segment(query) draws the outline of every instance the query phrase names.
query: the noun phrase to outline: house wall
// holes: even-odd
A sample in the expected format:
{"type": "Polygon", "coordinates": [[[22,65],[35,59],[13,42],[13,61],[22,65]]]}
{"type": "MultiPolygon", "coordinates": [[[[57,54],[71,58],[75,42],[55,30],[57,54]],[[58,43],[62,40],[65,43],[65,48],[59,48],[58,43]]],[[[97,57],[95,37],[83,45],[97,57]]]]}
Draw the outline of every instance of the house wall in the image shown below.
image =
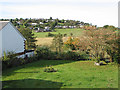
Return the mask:
{"type": "Polygon", "coordinates": [[[5,50],[6,54],[8,52],[12,52],[17,53],[24,52],[24,39],[20,34],[14,27],[12,24],[8,23],[2,30],[2,56],[5,50]]]}

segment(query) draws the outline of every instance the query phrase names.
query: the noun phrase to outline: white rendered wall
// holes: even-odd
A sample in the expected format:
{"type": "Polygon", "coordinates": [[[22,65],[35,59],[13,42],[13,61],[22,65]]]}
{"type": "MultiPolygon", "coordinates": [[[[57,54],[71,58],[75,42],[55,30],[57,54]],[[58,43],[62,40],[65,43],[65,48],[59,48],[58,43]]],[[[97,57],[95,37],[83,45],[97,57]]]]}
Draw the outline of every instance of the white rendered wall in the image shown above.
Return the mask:
{"type": "Polygon", "coordinates": [[[24,39],[16,29],[15,31],[15,29],[9,22],[2,30],[2,56],[5,50],[6,54],[8,52],[12,52],[13,51],[15,53],[24,52],[24,39]]]}

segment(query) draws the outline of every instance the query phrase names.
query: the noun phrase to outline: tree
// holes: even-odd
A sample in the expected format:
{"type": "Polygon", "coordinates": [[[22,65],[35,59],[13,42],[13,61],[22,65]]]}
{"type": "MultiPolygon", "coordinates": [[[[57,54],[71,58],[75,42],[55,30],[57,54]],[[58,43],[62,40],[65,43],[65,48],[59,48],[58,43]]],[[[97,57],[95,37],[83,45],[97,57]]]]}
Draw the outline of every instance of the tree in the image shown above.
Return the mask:
{"type": "Polygon", "coordinates": [[[50,26],[53,31],[56,25],[57,25],[57,21],[53,21],[55,22],[50,23],[50,26]]]}
{"type": "Polygon", "coordinates": [[[62,18],[61,23],[64,23],[64,19],[63,20],[62,18]]]}
{"type": "Polygon", "coordinates": [[[13,19],[10,19],[11,24],[13,21],[13,19]]]}
{"type": "Polygon", "coordinates": [[[16,18],[15,21],[18,21],[20,19],[16,18]]]}
{"type": "Polygon", "coordinates": [[[52,20],[52,17],[50,17],[50,20],[52,20]]]}
{"type": "Polygon", "coordinates": [[[64,41],[64,45],[68,48],[72,50],[75,50],[75,47],[73,41],[74,43],[74,38],[70,37],[69,37],[65,43],[64,41]]]}
{"type": "Polygon", "coordinates": [[[110,25],[105,25],[102,27],[107,29],[109,26],[110,25]]]}
{"type": "Polygon", "coordinates": [[[90,54],[95,57],[95,59],[99,62],[100,59],[103,58],[105,53],[107,53],[110,57],[110,61],[113,62],[113,59],[117,53],[117,49],[119,49],[118,47],[117,40],[118,36],[116,35],[116,31],[105,29],[100,29],[98,30],[94,30],[84,31],[84,37],[80,38],[80,41],[78,45],[80,49],[83,49],[87,51],[88,49],[90,50],[90,54]]]}
{"type": "Polygon", "coordinates": [[[58,33],[60,34],[58,34],[53,38],[53,42],[52,43],[55,48],[56,48],[56,52],[61,52],[62,47],[63,45],[63,41],[62,36],[63,38],[62,34],[58,33]]]}
{"type": "Polygon", "coordinates": [[[31,29],[27,28],[25,28],[21,27],[19,30],[26,39],[26,43],[25,41],[26,45],[26,49],[35,49],[36,48],[36,44],[34,43],[38,40],[35,40],[34,34],[33,34],[31,29]]]}
{"type": "Polygon", "coordinates": [[[77,38],[69,37],[67,41],[63,43],[65,44],[65,46],[72,50],[77,50],[79,48],[77,48],[79,43],[79,39],[77,38]]]}
{"type": "Polygon", "coordinates": [[[117,29],[113,26],[111,25],[104,25],[103,28],[111,30],[113,30],[113,31],[117,29]]]}

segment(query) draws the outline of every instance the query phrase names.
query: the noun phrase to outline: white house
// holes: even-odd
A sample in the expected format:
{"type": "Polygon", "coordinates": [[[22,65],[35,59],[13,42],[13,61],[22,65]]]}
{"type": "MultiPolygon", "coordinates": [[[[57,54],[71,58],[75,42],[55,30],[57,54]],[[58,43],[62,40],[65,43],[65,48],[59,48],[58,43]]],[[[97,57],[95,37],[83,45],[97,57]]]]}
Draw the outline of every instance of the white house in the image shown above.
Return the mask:
{"type": "Polygon", "coordinates": [[[26,40],[21,33],[17,30],[15,26],[13,26],[13,24],[11,22],[7,21],[0,21],[0,56],[1,58],[4,54],[5,51],[7,55],[7,52],[13,52],[17,54],[21,54],[19,55],[25,54],[25,40],[26,40]]]}
{"type": "Polygon", "coordinates": [[[24,43],[26,39],[25,39],[21,33],[15,28],[17,27],[14,27],[12,23],[8,21],[0,21],[0,57],[4,55],[4,52],[8,53],[7,52],[21,53],[25,51],[25,43],[24,43]]]}
{"type": "Polygon", "coordinates": [[[42,22],[40,22],[40,24],[45,24],[42,22]]]}
{"type": "Polygon", "coordinates": [[[49,31],[50,29],[50,27],[46,26],[48,27],[45,27],[44,31],[49,31]]]}
{"type": "Polygon", "coordinates": [[[31,23],[31,25],[35,26],[36,25],[38,24],[36,23],[31,23]]]}

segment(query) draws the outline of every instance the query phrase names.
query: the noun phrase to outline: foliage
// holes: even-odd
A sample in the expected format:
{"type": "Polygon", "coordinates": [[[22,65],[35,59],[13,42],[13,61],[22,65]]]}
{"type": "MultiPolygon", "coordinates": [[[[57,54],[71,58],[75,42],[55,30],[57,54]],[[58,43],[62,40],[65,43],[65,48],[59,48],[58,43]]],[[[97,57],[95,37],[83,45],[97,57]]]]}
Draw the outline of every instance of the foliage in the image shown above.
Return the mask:
{"type": "Polygon", "coordinates": [[[79,39],[77,38],[69,37],[65,43],[64,41],[64,45],[72,50],[76,50],[79,42],[79,39]]]}
{"type": "Polygon", "coordinates": [[[31,29],[27,28],[25,28],[21,27],[19,30],[25,38],[26,40],[25,44],[26,42],[25,46],[26,44],[26,49],[35,49],[36,47],[36,43],[35,45],[36,40],[34,39],[37,38],[33,36],[35,35],[33,34],[31,29]]]}
{"type": "Polygon", "coordinates": [[[2,57],[2,61],[5,61],[16,58],[16,56],[14,52],[7,52],[7,54],[4,50],[4,56],[2,57]]]}
{"type": "Polygon", "coordinates": [[[54,60],[87,60],[88,59],[88,55],[84,53],[75,52],[71,51],[63,52],[56,52],[52,51],[47,47],[43,46],[45,47],[38,47],[36,53],[37,51],[37,55],[38,59],[51,60],[51,59],[54,60]]]}
{"type": "Polygon", "coordinates": [[[35,54],[33,57],[23,58],[19,58],[16,56],[18,55],[13,52],[8,52],[7,55],[4,51],[4,55],[2,59],[2,68],[3,70],[8,68],[15,67],[25,64],[30,63],[37,60],[37,58],[35,54]]]}
{"type": "Polygon", "coordinates": [[[47,36],[50,37],[54,37],[56,35],[51,33],[50,33],[49,32],[47,36]]]}
{"type": "Polygon", "coordinates": [[[114,26],[110,25],[104,25],[103,28],[110,30],[111,30],[115,31],[116,29],[114,26]]]}
{"type": "Polygon", "coordinates": [[[2,58],[3,61],[5,61],[9,59],[7,56],[5,50],[4,52],[4,56],[2,58]]]}
{"type": "Polygon", "coordinates": [[[54,29],[57,24],[57,22],[55,21],[51,23],[50,22],[50,26],[53,31],[54,29]]]}
{"type": "Polygon", "coordinates": [[[1,69],[4,69],[12,67],[17,66],[21,64],[21,60],[20,60],[15,56],[17,55],[13,53],[15,52],[8,52],[7,55],[4,51],[4,55],[2,59],[2,63],[3,65],[2,64],[3,68],[1,69]]]}
{"type": "Polygon", "coordinates": [[[80,58],[79,53],[71,51],[69,51],[61,53],[61,57],[64,61],[64,59],[67,60],[78,60],[80,58]]]}
{"type": "Polygon", "coordinates": [[[44,72],[57,72],[58,70],[53,68],[51,65],[48,67],[46,66],[44,70],[44,72]]]}
{"type": "Polygon", "coordinates": [[[101,29],[97,30],[94,30],[84,31],[84,36],[80,38],[80,43],[79,41],[78,47],[81,49],[79,50],[88,51],[89,48],[90,51],[89,52],[99,63],[99,59],[104,58],[105,53],[108,53],[106,54],[110,55],[111,61],[113,61],[113,57],[115,54],[116,53],[117,53],[118,46],[117,41],[118,36],[116,35],[116,31],[105,29],[101,29]]]}
{"type": "Polygon", "coordinates": [[[33,62],[39,60],[38,58],[37,60],[37,56],[32,56],[34,57],[28,57],[27,59],[23,58],[19,58],[15,57],[10,58],[7,60],[6,61],[2,61],[2,68],[3,70],[14,67],[21,66],[21,65],[33,62]]]}
{"type": "Polygon", "coordinates": [[[48,47],[44,46],[42,47],[38,47],[36,51],[37,53],[38,59],[53,59],[51,58],[55,55],[53,53],[48,47]]]}
{"type": "Polygon", "coordinates": [[[52,43],[53,47],[57,48],[56,49],[56,52],[61,52],[63,44],[63,41],[62,36],[63,38],[62,34],[58,33],[60,34],[58,34],[53,38],[53,42],[52,43]]]}

